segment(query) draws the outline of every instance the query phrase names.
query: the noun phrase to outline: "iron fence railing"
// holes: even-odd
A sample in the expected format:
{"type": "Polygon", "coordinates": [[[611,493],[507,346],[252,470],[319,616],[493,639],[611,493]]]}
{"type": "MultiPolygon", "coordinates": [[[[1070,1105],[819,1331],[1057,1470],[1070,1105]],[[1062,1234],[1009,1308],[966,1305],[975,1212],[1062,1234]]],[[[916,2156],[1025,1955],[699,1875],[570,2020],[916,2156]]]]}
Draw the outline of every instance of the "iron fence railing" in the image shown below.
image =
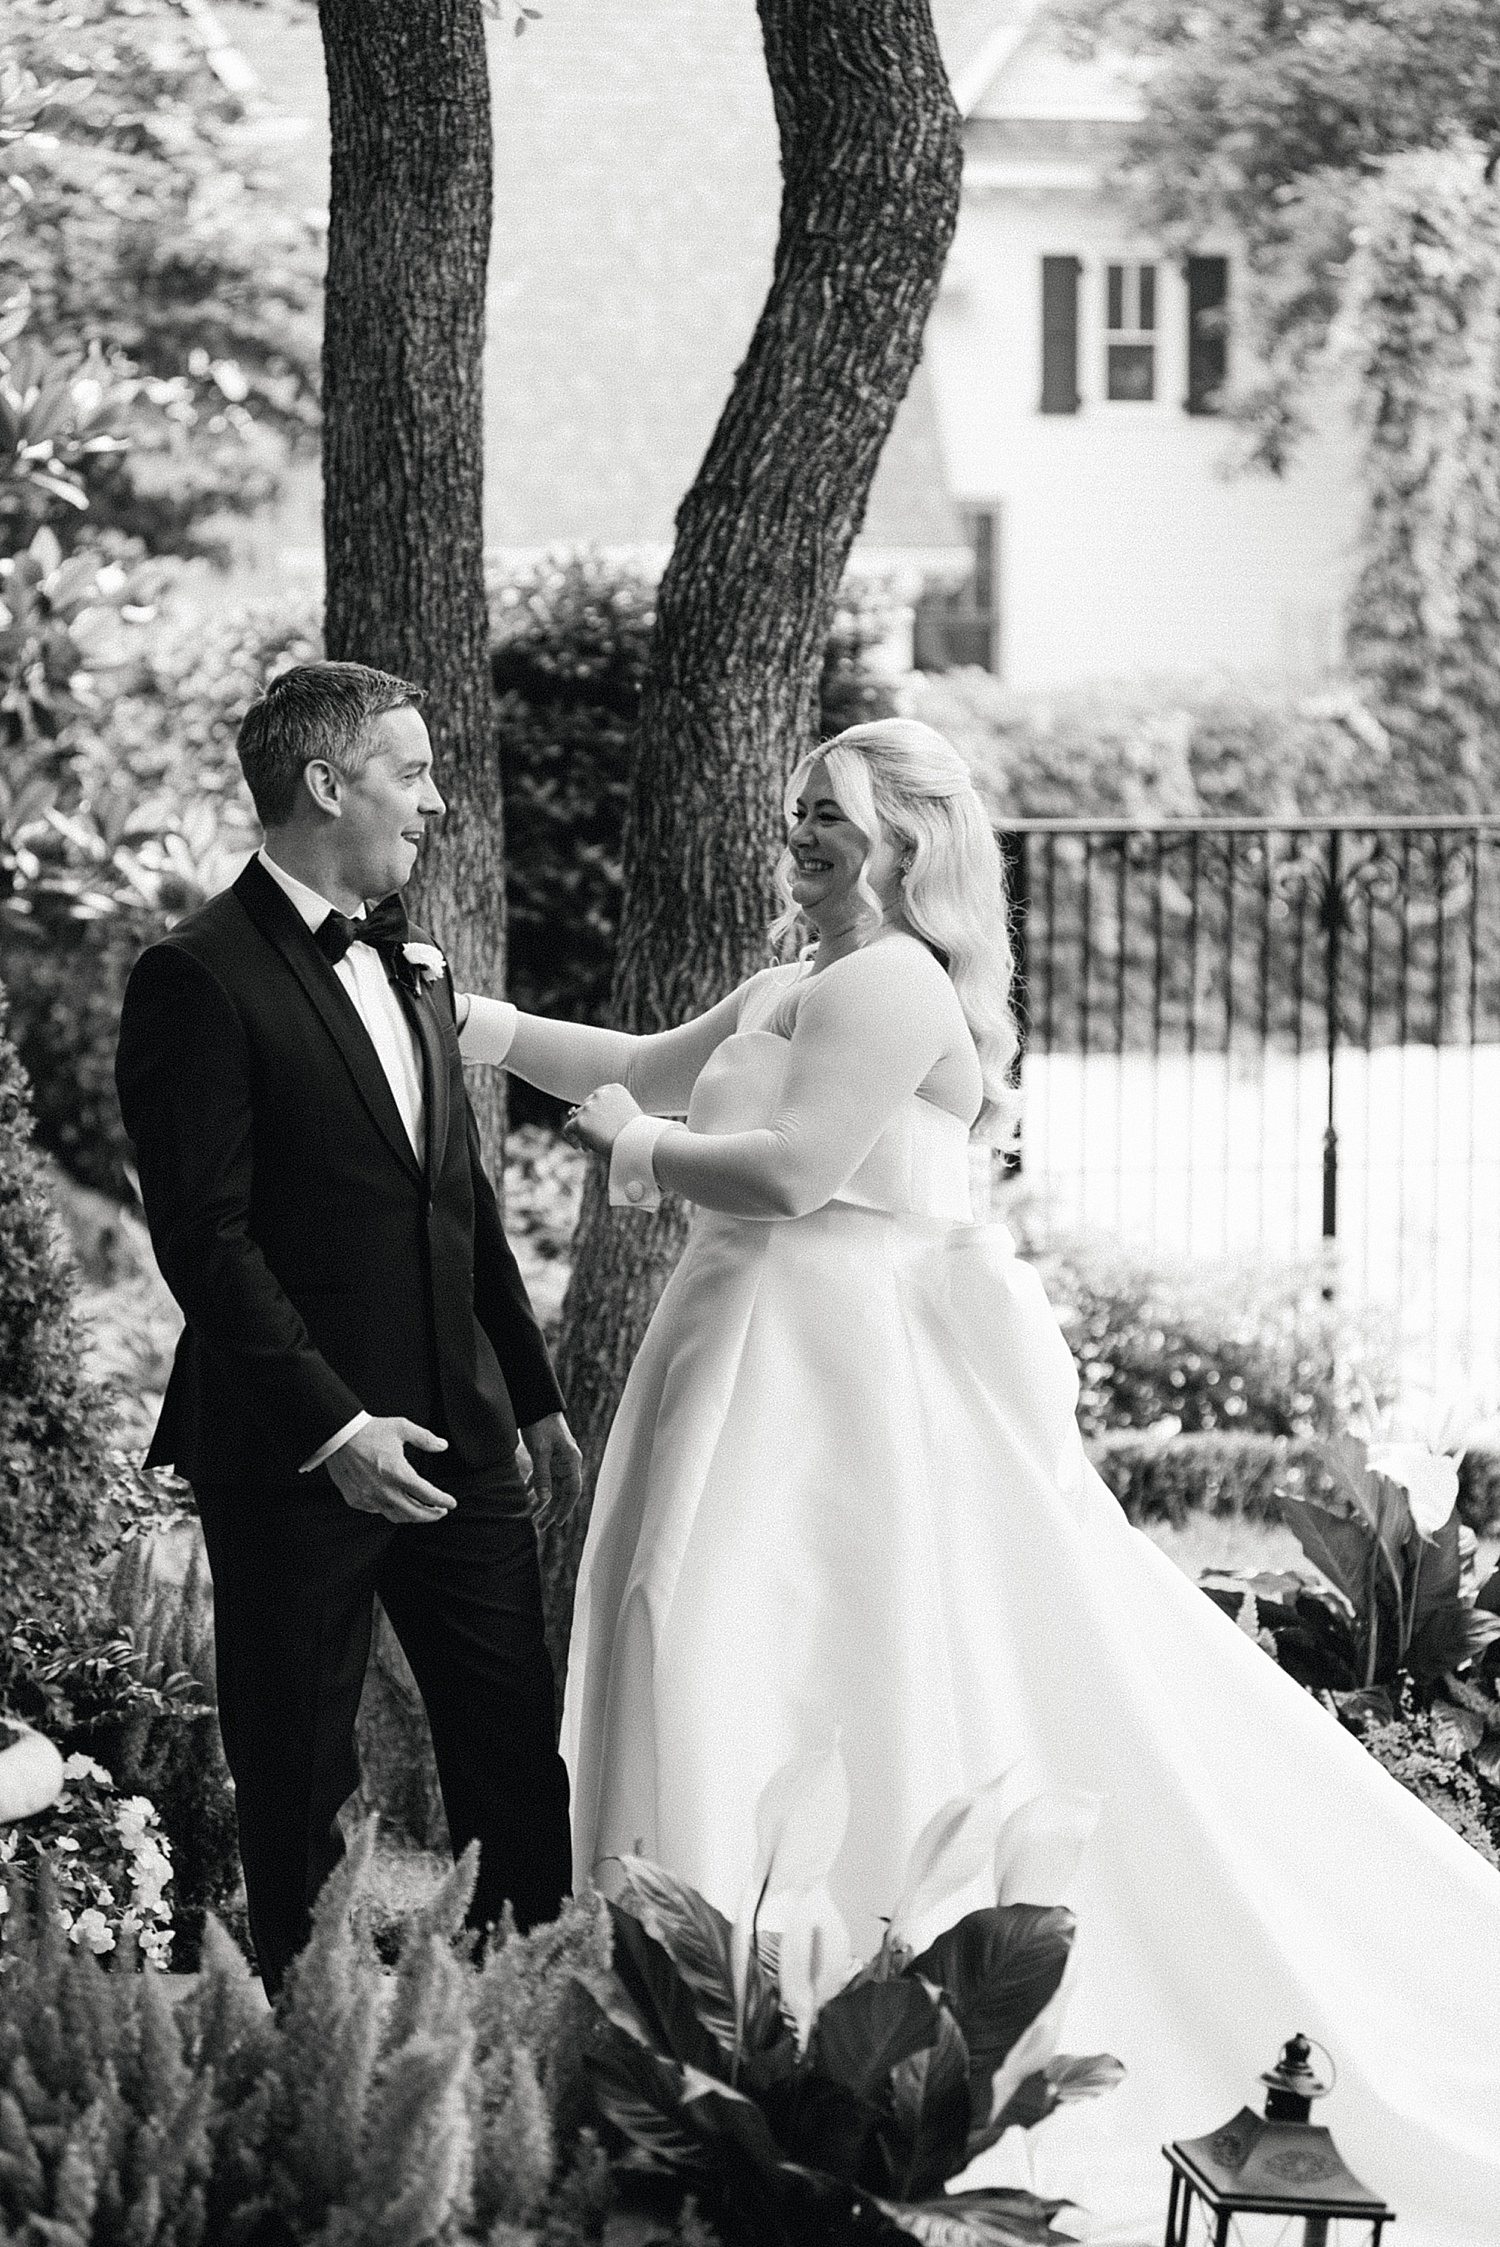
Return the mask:
{"type": "Polygon", "coordinates": [[[1001,831],[1012,897],[1026,1107],[1018,1179],[1042,1228],[1102,1227],[1195,1256],[1251,1252],[1325,1258],[1329,1288],[1391,1314],[1407,1379],[1439,1387],[1460,1376],[1486,1385],[1500,1349],[1500,819],[1227,819],[1155,822],[1021,819],[1001,831]]]}

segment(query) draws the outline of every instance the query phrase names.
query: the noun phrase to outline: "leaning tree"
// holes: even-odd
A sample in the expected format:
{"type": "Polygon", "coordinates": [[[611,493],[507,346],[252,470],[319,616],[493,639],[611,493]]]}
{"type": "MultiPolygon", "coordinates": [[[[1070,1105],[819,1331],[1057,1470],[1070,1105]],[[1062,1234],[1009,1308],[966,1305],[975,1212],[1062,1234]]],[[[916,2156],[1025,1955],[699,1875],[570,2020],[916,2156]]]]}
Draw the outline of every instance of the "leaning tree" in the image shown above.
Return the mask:
{"type": "MultiPolygon", "coordinates": [[[[461,988],[503,988],[504,820],[490,683],[482,524],[482,357],[492,200],[491,114],[482,0],[318,0],[331,108],[331,176],[323,373],[323,444],[327,654],[373,664],[420,682],[448,817],[427,847],[416,883],[418,912],[443,934],[461,988]]],[[[487,1158],[497,1164],[503,1137],[503,1076],[488,1071],[473,1087],[487,1158]]]]}
{"type": "MultiPolygon", "coordinates": [[[[771,869],[782,839],[781,791],[789,766],[813,740],[819,675],[840,583],[885,439],[919,358],[924,328],[957,217],[961,164],[960,125],[935,38],[929,0],[757,0],[780,144],[783,191],[773,282],[703,464],[678,514],[676,544],[660,590],[624,837],[624,891],[611,998],[615,1022],[637,1033],[665,1027],[699,1010],[765,962],[771,869]]],[[[586,1190],[564,1316],[560,1371],[591,1485],[626,1373],[685,1232],[680,1205],[645,1217],[611,1215],[597,1174],[586,1190]]],[[[561,1675],[585,1511],[549,1536],[545,1555],[550,1635],[561,1675]]]]}

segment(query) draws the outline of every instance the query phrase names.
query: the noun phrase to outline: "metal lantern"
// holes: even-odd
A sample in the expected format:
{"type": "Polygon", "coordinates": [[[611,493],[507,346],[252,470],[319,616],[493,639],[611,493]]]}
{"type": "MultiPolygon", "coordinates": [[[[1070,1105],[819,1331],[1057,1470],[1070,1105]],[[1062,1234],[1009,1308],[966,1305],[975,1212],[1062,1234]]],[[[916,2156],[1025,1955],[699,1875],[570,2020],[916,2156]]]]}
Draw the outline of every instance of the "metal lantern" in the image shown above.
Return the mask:
{"type": "Polygon", "coordinates": [[[1287,2227],[1301,2221],[1300,2247],[1330,2247],[1330,2242],[1376,2247],[1395,2212],[1349,2172],[1327,2129],[1309,2121],[1313,2100],[1333,2088],[1332,2060],[1325,2080],[1312,2067],[1313,2042],[1299,2033],[1285,2045],[1276,2066],[1259,2077],[1268,2088],[1263,2116],[1246,2107],[1222,2127],[1199,2139],[1174,2142],[1162,2149],[1173,2173],[1164,2247],[1228,2247],[1232,2241],[1279,2243],[1295,2236],[1287,2227]],[[1237,2217],[1275,2220],[1242,2228],[1237,2217]]]}

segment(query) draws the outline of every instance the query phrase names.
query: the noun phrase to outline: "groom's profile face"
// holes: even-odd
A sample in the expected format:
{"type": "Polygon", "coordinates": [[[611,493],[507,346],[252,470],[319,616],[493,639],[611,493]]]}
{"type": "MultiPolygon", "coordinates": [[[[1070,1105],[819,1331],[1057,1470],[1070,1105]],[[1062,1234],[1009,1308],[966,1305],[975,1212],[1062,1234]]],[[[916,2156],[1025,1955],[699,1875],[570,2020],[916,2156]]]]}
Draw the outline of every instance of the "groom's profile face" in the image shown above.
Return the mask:
{"type": "Polygon", "coordinates": [[[405,886],[412,874],[425,830],[446,808],[434,781],[432,753],[427,727],[417,709],[407,706],[382,713],[372,724],[372,752],[359,772],[341,783],[337,835],[341,868],[351,888],[367,901],[378,900],[405,886]]]}

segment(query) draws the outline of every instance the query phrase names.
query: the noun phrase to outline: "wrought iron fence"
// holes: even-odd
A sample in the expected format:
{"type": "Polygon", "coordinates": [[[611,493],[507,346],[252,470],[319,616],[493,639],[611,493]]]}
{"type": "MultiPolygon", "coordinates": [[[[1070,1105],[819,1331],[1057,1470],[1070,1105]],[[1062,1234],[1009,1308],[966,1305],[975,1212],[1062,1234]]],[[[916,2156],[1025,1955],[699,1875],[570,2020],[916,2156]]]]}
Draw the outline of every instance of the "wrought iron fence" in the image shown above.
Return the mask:
{"type": "Polygon", "coordinates": [[[1500,819],[1271,821],[1240,818],[1152,823],[1023,820],[1003,829],[1016,935],[1026,1111],[1015,1189],[1025,1193],[1034,1234],[1098,1227],[1192,1257],[1322,1257],[1329,1292],[1392,1318],[1406,1386],[1442,1389],[1464,1380],[1489,1387],[1500,1355],[1500,819]]]}

